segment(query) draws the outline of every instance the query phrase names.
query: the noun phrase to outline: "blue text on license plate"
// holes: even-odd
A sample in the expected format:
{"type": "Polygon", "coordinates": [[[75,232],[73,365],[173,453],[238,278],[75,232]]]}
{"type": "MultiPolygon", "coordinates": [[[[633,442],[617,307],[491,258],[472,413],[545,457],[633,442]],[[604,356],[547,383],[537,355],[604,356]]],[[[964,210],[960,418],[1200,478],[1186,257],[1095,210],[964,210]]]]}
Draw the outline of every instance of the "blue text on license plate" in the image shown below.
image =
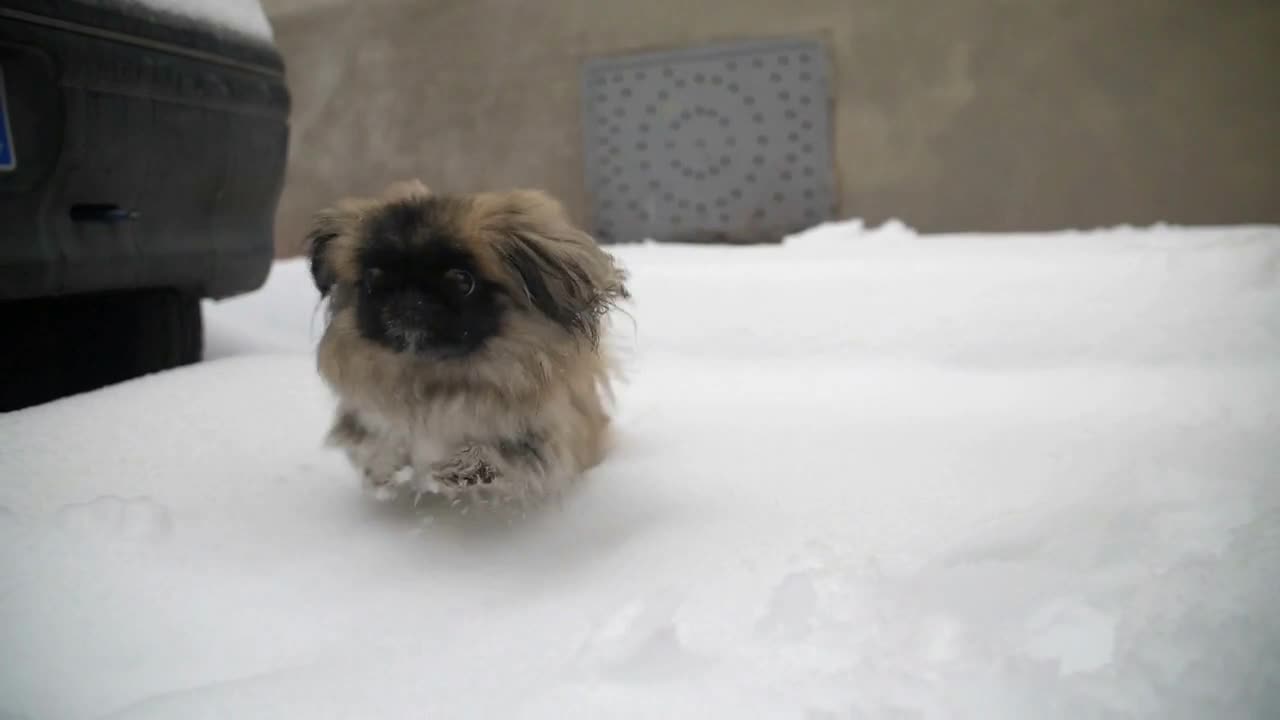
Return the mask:
{"type": "Polygon", "coordinates": [[[10,171],[16,168],[17,161],[9,119],[9,115],[7,103],[7,95],[2,67],[0,69],[0,172],[10,171]]]}

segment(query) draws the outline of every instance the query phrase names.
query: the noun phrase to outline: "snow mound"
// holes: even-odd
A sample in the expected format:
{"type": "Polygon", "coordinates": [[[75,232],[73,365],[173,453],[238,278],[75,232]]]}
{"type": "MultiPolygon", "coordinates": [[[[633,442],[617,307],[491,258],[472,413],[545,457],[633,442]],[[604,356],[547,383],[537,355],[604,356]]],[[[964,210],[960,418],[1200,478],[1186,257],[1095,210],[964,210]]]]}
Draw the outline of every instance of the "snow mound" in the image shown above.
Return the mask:
{"type": "Polygon", "coordinates": [[[1280,542],[1280,228],[1134,229],[1024,236],[919,236],[904,226],[870,229],[849,223],[819,228],[771,248],[636,246],[617,251],[633,273],[636,302],[617,326],[632,378],[620,391],[619,449],[561,506],[513,520],[460,515],[446,507],[381,504],[365,499],[339,456],[318,446],[331,405],[309,354],[321,327],[304,263],[281,262],[263,292],[208,307],[210,362],[0,417],[0,718],[425,718],[1264,717],[1280,703],[1280,616],[1274,610],[1280,542]]]}
{"type": "Polygon", "coordinates": [[[270,43],[273,39],[273,31],[260,0],[88,0],[92,5],[125,7],[138,16],[158,20],[175,16],[203,25],[263,42],[270,43]]]}

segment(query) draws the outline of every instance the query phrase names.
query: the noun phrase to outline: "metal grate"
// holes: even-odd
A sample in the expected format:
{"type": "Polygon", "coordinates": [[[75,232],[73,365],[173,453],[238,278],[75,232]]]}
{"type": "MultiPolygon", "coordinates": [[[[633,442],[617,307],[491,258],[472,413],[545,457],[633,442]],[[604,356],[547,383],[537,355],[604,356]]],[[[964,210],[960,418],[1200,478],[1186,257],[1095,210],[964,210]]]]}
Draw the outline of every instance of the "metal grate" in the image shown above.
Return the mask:
{"type": "Polygon", "coordinates": [[[646,239],[705,242],[775,241],[782,235],[827,220],[835,213],[830,142],[829,70],[824,47],[815,41],[766,41],[588,60],[583,76],[586,179],[595,233],[602,242],[634,242],[646,239]]]}

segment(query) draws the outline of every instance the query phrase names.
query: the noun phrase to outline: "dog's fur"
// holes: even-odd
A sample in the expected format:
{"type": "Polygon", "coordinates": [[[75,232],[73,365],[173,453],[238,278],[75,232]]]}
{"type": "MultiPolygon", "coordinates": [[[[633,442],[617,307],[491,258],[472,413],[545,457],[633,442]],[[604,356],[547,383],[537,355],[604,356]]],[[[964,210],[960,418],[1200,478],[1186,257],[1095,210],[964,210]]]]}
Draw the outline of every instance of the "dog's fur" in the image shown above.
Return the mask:
{"type": "Polygon", "coordinates": [[[538,499],[564,490],[576,477],[602,460],[607,444],[609,390],[612,368],[601,346],[608,311],[627,294],[624,271],[589,235],[573,226],[558,202],[538,191],[437,196],[417,181],[395,184],[380,198],[349,198],[318,214],[309,235],[311,268],[319,292],[328,299],[327,325],[318,349],[318,370],[340,400],[329,441],[344,449],[369,488],[386,497],[401,489],[479,500],[538,499]]]}

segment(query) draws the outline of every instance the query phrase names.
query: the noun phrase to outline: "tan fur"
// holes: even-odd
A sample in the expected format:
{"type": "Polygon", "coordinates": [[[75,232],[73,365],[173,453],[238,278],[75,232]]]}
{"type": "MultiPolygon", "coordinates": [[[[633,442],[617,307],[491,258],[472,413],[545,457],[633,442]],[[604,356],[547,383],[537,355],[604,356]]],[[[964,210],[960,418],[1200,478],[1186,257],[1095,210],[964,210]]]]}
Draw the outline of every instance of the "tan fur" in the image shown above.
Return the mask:
{"type": "Polygon", "coordinates": [[[360,278],[358,252],[366,241],[363,231],[365,220],[387,204],[405,198],[431,196],[426,186],[413,181],[392,186],[379,198],[349,198],[318,214],[311,234],[318,272],[332,280],[329,321],[318,349],[318,370],[340,399],[331,442],[344,448],[371,486],[384,491],[403,486],[466,497],[534,499],[563,491],[578,475],[603,460],[608,440],[609,414],[605,405],[613,369],[599,343],[611,304],[625,295],[624,274],[590,236],[573,226],[558,203],[539,191],[521,191],[435,198],[452,234],[472,253],[482,273],[509,290],[502,329],[477,352],[459,360],[430,360],[394,351],[364,339],[357,330],[352,301],[360,278]],[[557,323],[541,312],[509,261],[510,253],[523,251],[547,271],[541,278],[558,306],[570,308],[577,332],[557,323]],[[500,450],[527,437],[539,439],[538,463],[513,460],[500,450]],[[477,477],[486,478],[482,466],[497,472],[495,480],[467,485],[477,477]]]}

